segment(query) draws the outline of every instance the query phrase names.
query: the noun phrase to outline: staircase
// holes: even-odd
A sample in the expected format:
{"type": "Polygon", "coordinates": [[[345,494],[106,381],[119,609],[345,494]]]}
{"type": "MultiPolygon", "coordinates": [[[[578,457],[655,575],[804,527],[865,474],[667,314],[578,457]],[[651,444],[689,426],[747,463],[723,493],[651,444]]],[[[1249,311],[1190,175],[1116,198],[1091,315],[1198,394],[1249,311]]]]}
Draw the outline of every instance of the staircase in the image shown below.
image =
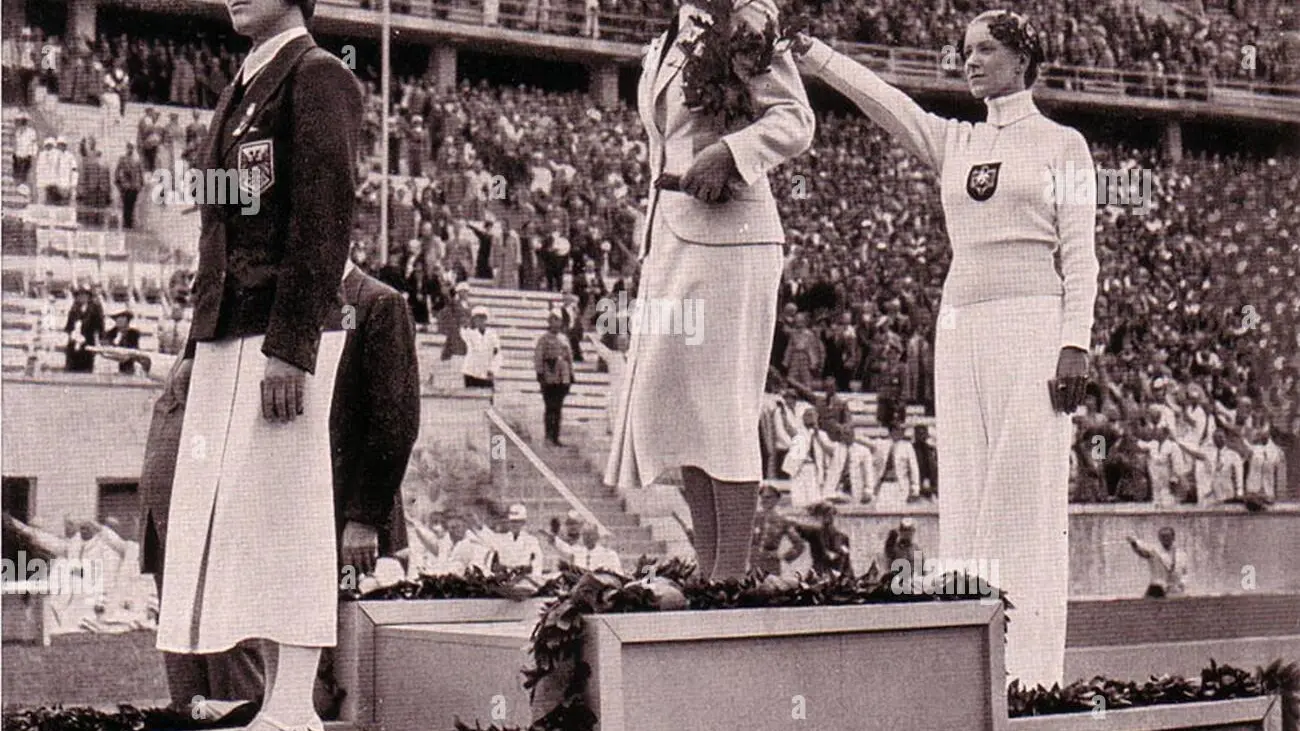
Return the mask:
{"type": "Polygon", "coordinates": [[[13,162],[13,155],[15,147],[14,124],[12,115],[6,114],[0,120],[0,150],[3,156],[0,166],[3,172],[0,181],[0,204],[6,212],[18,211],[26,207],[26,198],[20,195],[17,190],[18,182],[14,179],[13,162]]]}

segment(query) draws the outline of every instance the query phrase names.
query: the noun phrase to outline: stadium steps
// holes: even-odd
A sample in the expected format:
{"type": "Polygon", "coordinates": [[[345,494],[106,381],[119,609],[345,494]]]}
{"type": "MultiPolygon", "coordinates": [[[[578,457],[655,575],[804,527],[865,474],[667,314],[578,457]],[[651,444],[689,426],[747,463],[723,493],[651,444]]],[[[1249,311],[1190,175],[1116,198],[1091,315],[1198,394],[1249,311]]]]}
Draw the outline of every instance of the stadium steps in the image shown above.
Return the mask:
{"type": "Polygon", "coordinates": [[[0,163],[3,173],[0,179],[0,203],[6,212],[20,210],[26,207],[27,202],[25,197],[19,194],[13,170],[13,155],[15,148],[15,125],[11,115],[5,115],[0,122],[0,148],[3,154],[3,159],[0,163]]]}

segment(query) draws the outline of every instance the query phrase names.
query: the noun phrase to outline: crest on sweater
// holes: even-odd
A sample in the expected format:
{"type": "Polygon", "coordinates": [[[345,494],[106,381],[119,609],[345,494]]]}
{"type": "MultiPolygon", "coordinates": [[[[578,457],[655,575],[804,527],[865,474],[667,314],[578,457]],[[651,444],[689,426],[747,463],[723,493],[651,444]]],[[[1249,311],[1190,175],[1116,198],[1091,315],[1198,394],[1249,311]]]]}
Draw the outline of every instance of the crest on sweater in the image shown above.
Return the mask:
{"type": "Polygon", "coordinates": [[[997,189],[1001,162],[994,162],[975,165],[970,168],[966,183],[966,189],[969,195],[973,200],[981,202],[989,200],[997,189]]]}

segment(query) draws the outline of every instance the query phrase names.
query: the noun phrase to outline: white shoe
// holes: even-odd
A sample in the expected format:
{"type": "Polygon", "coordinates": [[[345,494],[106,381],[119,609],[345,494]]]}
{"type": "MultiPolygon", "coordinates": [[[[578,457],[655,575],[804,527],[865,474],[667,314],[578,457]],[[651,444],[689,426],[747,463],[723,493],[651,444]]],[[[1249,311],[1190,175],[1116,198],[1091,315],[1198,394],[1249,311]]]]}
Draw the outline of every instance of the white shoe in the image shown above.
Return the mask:
{"type": "Polygon", "coordinates": [[[315,717],[306,724],[294,725],[287,725],[267,715],[259,714],[249,726],[245,727],[245,731],[324,731],[324,723],[319,717],[315,717]]]}

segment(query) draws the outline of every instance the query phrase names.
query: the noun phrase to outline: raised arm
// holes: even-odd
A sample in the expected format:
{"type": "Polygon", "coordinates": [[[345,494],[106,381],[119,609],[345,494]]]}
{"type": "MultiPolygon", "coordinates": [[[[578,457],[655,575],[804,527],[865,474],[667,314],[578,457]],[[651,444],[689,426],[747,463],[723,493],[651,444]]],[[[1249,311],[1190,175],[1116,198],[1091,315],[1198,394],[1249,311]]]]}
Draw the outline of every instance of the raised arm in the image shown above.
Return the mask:
{"type": "Polygon", "coordinates": [[[887,83],[871,70],[835,50],[820,40],[814,39],[806,54],[796,56],[800,71],[824,82],[844,95],[857,106],[874,122],[882,127],[934,170],[942,170],[946,136],[957,129],[958,122],[927,112],[903,92],[887,83]]]}
{"type": "MultiPolygon", "coordinates": [[[[723,137],[722,141],[731,152],[737,171],[746,185],[751,185],[782,163],[803,153],[812,145],[815,127],[815,119],[792,55],[787,51],[773,55],[770,71],[751,79],[748,84],[754,107],[759,113],[757,120],[741,129],[723,137]]],[[[760,33],[769,21],[777,22],[778,11],[774,0],[747,0],[736,11],[736,19],[760,33]]]]}

